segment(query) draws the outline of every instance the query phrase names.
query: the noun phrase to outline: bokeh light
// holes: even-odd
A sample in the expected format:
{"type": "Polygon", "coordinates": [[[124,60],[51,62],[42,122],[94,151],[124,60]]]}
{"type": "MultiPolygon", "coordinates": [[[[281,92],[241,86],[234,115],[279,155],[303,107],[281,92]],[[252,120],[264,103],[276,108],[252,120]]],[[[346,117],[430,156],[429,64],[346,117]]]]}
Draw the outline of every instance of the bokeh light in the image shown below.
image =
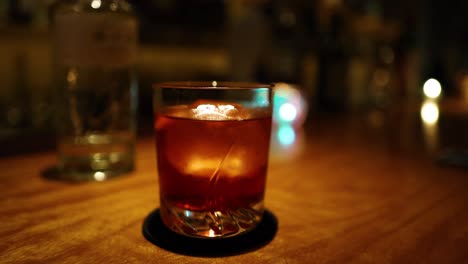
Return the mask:
{"type": "Polygon", "coordinates": [[[429,98],[435,99],[439,97],[441,93],[442,90],[440,82],[435,79],[431,78],[432,79],[429,79],[424,83],[423,88],[424,95],[429,98]]]}
{"type": "Polygon", "coordinates": [[[298,127],[302,125],[306,117],[307,111],[307,104],[302,93],[300,91],[296,86],[284,83],[277,83],[274,87],[274,99],[273,120],[275,124],[280,125],[290,125],[298,127]]]}
{"type": "Polygon", "coordinates": [[[297,111],[295,107],[295,106],[290,103],[285,103],[281,105],[279,109],[279,117],[283,120],[287,122],[290,122],[294,121],[297,116],[297,111]]]}
{"type": "Polygon", "coordinates": [[[304,129],[301,127],[297,127],[290,125],[279,125],[273,127],[271,136],[270,153],[270,162],[275,163],[280,163],[287,162],[294,159],[304,151],[305,145],[305,138],[304,129]]]}
{"type": "Polygon", "coordinates": [[[103,172],[98,171],[94,173],[94,179],[97,181],[103,181],[107,178],[105,173],[103,172]]]}
{"type": "Polygon", "coordinates": [[[438,121],[439,117],[439,109],[436,103],[432,102],[424,102],[424,103],[421,108],[420,114],[422,119],[424,123],[430,125],[434,124],[438,121]]]}
{"type": "Polygon", "coordinates": [[[277,138],[280,145],[284,146],[288,146],[294,143],[296,138],[296,133],[294,129],[290,126],[286,125],[279,127],[277,131],[277,138]]]}
{"type": "Polygon", "coordinates": [[[101,0],[94,0],[91,2],[91,6],[93,9],[97,9],[101,7],[101,0]]]}

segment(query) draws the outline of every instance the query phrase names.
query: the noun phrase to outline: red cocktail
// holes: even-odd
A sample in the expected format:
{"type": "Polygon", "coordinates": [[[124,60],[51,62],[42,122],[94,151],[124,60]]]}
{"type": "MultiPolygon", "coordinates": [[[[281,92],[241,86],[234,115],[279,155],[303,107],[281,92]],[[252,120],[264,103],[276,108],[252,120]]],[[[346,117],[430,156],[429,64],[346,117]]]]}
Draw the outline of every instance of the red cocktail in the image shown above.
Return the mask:
{"type": "Polygon", "coordinates": [[[214,237],[234,235],[253,228],[259,223],[263,214],[263,200],[266,180],[271,124],[271,106],[246,108],[237,102],[207,100],[197,101],[189,105],[171,105],[157,109],[155,119],[161,210],[161,216],[164,223],[174,231],[191,236],[214,237]]]}

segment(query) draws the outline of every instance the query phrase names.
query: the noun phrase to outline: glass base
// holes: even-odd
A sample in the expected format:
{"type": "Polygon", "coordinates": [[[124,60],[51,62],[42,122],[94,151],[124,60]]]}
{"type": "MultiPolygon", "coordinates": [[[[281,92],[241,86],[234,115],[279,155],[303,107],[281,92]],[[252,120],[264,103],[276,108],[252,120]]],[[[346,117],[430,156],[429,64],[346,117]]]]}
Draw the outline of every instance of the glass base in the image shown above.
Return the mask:
{"type": "Polygon", "coordinates": [[[128,168],[122,168],[110,170],[94,171],[84,171],[65,169],[57,168],[56,174],[57,174],[56,178],[63,180],[72,181],[103,181],[122,176],[134,170],[133,169],[132,166],[128,168]]]}
{"type": "Polygon", "coordinates": [[[162,222],[169,228],[177,233],[188,236],[202,238],[215,238],[232,237],[244,233],[253,229],[261,222],[264,211],[263,202],[260,202],[248,208],[239,208],[234,210],[214,211],[194,211],[172,206],[161,200],[161,206],[160,210],[162,222]]]}
{"type": "Polygon", "coordinates": [[[78,181],[102,181],[128,173],[134,169],[134,145],[130,133],[125,134],[92,134],[84,136],[79,136],[61,139],[58,145],[58,163],[57,170],[60,178],[65,180],[78,181]]]}
{"type": "Polygon", "coordinates": [[[126,174],[134,170],[133,161],[130,159],[124,159],[117,162],[112,163],[103,159],[99,160],[100,164],[104,164],[107,166],[103,166],[97,167],[93,165],[97,162],[91,158],[74,157],[73,159],[69,159],[64,162],[60,162],[57,168],[60,178],[67,180],[76,181],[102,181],[119,176],[126,174]]]}

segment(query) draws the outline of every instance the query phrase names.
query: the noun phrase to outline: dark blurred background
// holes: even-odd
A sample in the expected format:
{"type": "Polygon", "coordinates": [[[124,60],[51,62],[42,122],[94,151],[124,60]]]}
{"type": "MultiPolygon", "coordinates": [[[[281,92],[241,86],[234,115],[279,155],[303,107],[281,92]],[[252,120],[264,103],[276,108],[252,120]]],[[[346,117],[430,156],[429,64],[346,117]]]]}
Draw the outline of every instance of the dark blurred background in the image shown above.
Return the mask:
{"type": "MultiPolygon", "coordinates": [[[[441,82],[443,96],[468,98],[468,20],[465,13],[468,9],[468,2],[451,0],[407,1],[399,0],[151,0],[132,0],[140,26],[139,53],[137,67],[139,79],[139,119],[140,133],[144,134],[152,128],[152,85],[156,82],[186,80],[220,80],[274,82],[285,82],[297,85],[302,91],[309,106],[309,117],[334,113],[367,112],[376,109],[386,109],[403,102],[422,99],[422,84],[431,77],[441,82]]],[[[0,142],[3,147],[2,154],[53,147],[53,127],[52,48],[51,11],[56,0],[0,0],[0,142]]]]}

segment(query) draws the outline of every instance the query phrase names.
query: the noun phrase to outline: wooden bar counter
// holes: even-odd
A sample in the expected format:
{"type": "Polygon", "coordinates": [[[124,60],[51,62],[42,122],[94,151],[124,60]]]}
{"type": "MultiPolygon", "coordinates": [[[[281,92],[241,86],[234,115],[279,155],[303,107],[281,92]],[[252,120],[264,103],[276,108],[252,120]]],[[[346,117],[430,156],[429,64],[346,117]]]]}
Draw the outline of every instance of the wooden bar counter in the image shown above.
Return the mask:
{"type": "Polygon", "coordinates": [[[136,170],[129,175],[107,181],[75,184],[47,179],[40,174],[55,163],[55,155],[53,151],[4,157],[0,159],[0,263],[289,263],[468,263],[468,168],[461,166],[451,166],[444,163],[444,151],[465,146],[468,136],[468,115],[459,114],[450,107],[441,107],[439,120],[422,122],[420,116],[420,107],[382,113],[377,111],[350,117],[332,117],[311,118],[302,129],[275,130],[272,135],[271,155],[265,202],[266,207],[277,219],[277,230],[270,242],[254,250],[243,253],[218,257],[198,257],[174,253],[152,244],[143,235],[142,226],[145,219],[159,204],[154,142],[152,136],[138,139],[136,170]]]}

